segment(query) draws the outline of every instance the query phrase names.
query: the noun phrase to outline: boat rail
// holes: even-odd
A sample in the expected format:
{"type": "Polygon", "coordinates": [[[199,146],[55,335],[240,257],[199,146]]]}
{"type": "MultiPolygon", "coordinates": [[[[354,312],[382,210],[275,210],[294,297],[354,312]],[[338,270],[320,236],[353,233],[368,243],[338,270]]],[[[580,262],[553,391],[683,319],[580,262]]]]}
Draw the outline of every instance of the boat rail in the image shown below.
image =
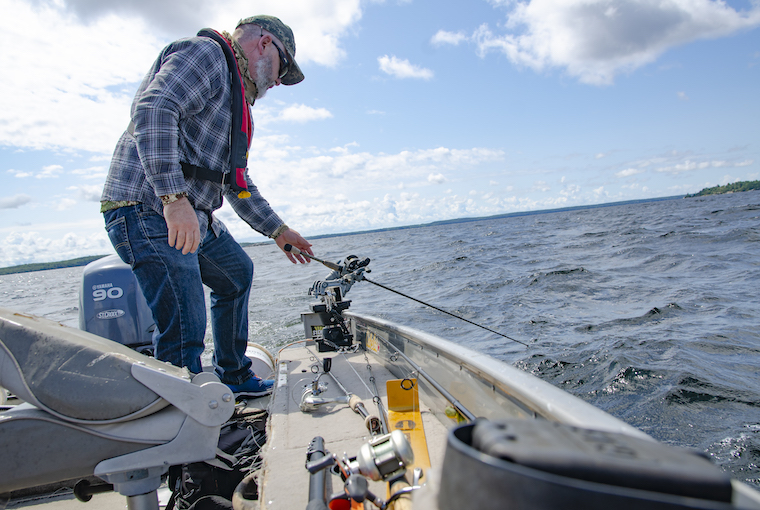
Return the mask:
{"type": "Polygon", "coordinates": [[[440,421],[451,427],[465,418],[452,402],[453,398],[473,415],[491,420],[514,419],[545,419],[575,426],[621,433],[651,439],[648,435],[586,402],[532,375],[491,357],[437,336],[380,318],[353,312],[347,310],[344,314],[350,321],[352,333],[367,351],[374,354],[390,372],[400,378],[418,377],[420,388],[427,396],[432,409],[440,421]],[[449,395],[444,397],[437,384],[449,395]],[[432,385],[424,376],[435,379],[432,385]]]}

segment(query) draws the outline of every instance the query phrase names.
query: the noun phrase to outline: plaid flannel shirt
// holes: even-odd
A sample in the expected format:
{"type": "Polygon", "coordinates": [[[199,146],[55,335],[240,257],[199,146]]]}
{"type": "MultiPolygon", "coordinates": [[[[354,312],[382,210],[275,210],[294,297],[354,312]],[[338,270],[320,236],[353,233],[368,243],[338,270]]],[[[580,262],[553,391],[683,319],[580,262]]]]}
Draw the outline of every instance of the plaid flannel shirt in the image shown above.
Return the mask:
{"type": "MultiPolygon", "coordinates": [[[[131,117],[134,124],[134,135],[126,130],[117,143],[101,198],[105,202],[141,202],[162,215],[163,207],[159,196],[185,192],[198,213],[202,233],[208,227],[212,212],[220,208],[225,196],[239,216],[254,229],[268,237],[284,223],[261,195],[246,173],[246,177],[251,197],[242,199],[226,185],[185,177],[180,166],[180,161],[226,173],[230,171],[230,133],[232,120],[230,75],[223,51],[217,43],[207,37],[193,37],[176,41],[164,48],[139,87],[131,108],[131,117]]],[[[222,226],[214,219],[213,229],[218,233],[222,226]]]]}

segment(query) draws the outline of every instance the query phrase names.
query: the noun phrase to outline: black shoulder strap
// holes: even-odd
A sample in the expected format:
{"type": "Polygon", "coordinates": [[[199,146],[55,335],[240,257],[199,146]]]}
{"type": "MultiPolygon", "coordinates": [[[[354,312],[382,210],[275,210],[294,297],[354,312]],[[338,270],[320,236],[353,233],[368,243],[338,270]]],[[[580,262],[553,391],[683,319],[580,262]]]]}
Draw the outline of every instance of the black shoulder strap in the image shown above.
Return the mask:
{"type": "Polygon", "coordinates": [[[247,108],[243,95],[243,87],[237,65],[237,60],[227,41],[217,32],[211,29],[205,28],[198,32],[198,36],[211,38],[221,46],[227,62],[231,80],[232,104],[232,130],[230,140],[230,160],[231,166],[229,184],[234,191],[247,191],[247,185],[246,180],[237,178],[238,170],[244,171],[247,167],[248,149],[248,136],[243,125],[243,108],[247,108]]]}

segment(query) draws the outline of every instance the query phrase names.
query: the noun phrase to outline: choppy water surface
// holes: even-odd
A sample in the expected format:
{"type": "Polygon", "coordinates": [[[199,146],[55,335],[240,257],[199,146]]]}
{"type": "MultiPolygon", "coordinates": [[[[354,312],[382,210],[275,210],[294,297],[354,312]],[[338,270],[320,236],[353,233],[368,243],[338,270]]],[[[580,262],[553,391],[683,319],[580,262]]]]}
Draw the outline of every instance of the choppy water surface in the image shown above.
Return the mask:
{"type": "MultiPolygon", "coordinates": [[[[709,453],[715,462],[741,480],[760,486],[760,192],[629,204],[314,240],[315,254],[336,262],[351,254],[372,258],[370,278],[530,344],[528,349],[364,282],[351,289],[352,310],[376,315],[434,333],[517,366],[601,408],[662,441],[709,453]]],[[[320,265],[292,266],[271,244],[247,248],[257,267],[250,309],[252,338],[272,348],[302,337],[300,315],[314,300],[306,294],[313,280],[323,278],[329,271],[320,265]]],[[[79,268],[0,276],[0,306],[77,325],[79,268]]]]}

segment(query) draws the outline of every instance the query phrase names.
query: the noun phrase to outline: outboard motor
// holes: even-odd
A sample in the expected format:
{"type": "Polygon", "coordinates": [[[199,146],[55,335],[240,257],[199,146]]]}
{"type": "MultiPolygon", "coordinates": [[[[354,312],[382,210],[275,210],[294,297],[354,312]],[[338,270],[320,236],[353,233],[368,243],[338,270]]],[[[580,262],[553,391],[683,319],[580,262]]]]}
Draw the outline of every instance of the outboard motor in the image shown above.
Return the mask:
{"type": "Polygon", "coordinates": [[[153,336],[156,328],[151,311],[130,267],[114,254],[90,263],[85,267],[80,292],[79,325],[80,329],[125,345],[144,354],[153,355],[153,336]]]}

